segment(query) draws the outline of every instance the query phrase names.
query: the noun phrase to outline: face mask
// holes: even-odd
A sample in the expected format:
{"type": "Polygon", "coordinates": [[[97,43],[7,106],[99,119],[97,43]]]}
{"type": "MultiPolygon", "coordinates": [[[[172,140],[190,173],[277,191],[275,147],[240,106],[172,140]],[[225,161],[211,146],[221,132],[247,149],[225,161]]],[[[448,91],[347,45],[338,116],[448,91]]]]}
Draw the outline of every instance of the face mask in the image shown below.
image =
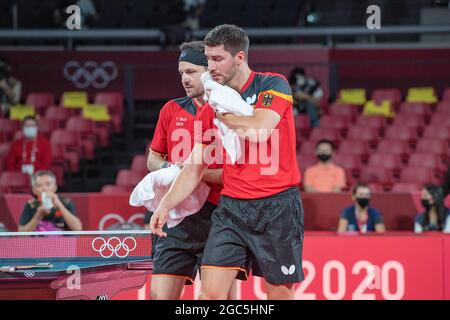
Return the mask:
{"type": "Polygon", "coordinates": [[[326,162],[331,159],[331,155],[329,154],[318,154],[317,157],[320,161],[325,162],[326,162]]]}
{"type": "Polygon", "coordinates": [[[368,198],[356,198],[357,203],[363,208],[367,207],[369,205],[370,201],[370,199],[368,198]]]}
{"type": "Polygon", "coordinates": [[[296,84],[299,86],[301,86],[305,84],[305,77],[301,75],[296,75],[296,84]]]}
{"type": "Polygon", "coordinates": [[[428,199],[421,199],[421,203],[423,207],[427,210],[429,210],[432,206],[429,201],[428,199]]]}
{"type": "Polygon", "coordinates": [[[24,136],[27,138],[35,138],[37,135],[37,131],[38,131],[37,127],[25,127],[23,130],[24,136]]]}

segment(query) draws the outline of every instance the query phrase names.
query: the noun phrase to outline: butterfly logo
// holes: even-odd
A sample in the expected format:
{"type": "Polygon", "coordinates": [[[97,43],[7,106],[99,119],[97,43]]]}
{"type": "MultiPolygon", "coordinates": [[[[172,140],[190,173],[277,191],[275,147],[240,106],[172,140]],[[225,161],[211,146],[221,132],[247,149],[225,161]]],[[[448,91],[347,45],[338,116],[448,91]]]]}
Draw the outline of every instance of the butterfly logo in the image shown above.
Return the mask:
{"type": "Polygon", "coordinates": [[[289,268],[289,269],[285,266],[281,266],[281,270],[284,275],[290,275],[294,274],[296,267],[295,269],[295,265],[291,265],[289,268]]]}
{"type": "Polygon", "coordinates": [[[256,101],[256,95],[255,93],[252,97],[248,97],[246,98],[246,102],[251,105],[255,103],[256,101]]]}

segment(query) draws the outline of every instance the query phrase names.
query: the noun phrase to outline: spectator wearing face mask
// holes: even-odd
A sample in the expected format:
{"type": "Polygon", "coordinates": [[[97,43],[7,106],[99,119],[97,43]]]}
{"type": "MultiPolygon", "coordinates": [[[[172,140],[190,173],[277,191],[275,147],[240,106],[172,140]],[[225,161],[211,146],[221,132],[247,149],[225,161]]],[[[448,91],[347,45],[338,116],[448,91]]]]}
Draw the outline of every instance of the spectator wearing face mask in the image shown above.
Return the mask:
{"type": "Polygon", "coordinates": [[[345,170],[332,162],[332,157],[334,149],[334,142],[325,139],[319,141],[316,145],[316,154],[319,161],[317,164],[306,169],[304,176],[304,184],[306,192],[341,192],[346,185],[345,170]]]}
{"type": "Polygon", "coordinates": [[[15,140],[12,144],[10,153],[6,163],[8,171],[20,171],[24,173],[32,174],[35,172],[42,170],[49,170],[52,162],[52,155],[51,146],[48,139],[38,133],[38,123],[35,117],[29,116],[23,120],[23,138],[15,140]]]}
{"type": "Polygon", "coordinates": [[[352,195],[353,205],[342,210],[337,232],[340,233],[353,231],[362,233],[373,232],[379,232],[381,233],[386,231],[381,212],[370,206],[371,194],[371,190],[367,185],[359,183],[353,188],[352,195]]]}
{"type": "Polygon", "coordinates": [[[295,68],[291,73],[289,78],[294,100],[293,104],[294,110],[294,115],[304,113],[308,115],[310,119],[310,124],[312,128],[319,126],[319,120],[321,112],[320,106],[324,93],[319,81],[310,77],[307,77],[303,68],[295,68]]]}
{"type": "Polygon", "coordinates": [[[430,184],[424,187],[421,192],[421,203],[425,210],[417,215],[415,219],[415,232],[420,233],[430,231],[439,231],[450,232],[450,209],[446,208],[444,202],[444,191],[442,187],[430,184]]]}

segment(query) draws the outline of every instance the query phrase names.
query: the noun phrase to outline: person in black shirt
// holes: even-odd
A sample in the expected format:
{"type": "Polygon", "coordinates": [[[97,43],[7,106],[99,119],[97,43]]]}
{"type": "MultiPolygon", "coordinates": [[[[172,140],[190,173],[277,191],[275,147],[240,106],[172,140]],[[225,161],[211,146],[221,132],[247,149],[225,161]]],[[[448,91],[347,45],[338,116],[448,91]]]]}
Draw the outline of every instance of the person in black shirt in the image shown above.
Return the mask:
{"type": "Polygon", "coordinates": [[[78,231],[82,230],[82,223],[76,215],[76,210],[74,205],[70,199],[60,197],[56,194],[57,188],[55,175],[49,171],[39,171],[31,176],[32,190],[35,198],[27,202],[24,207],[19,224],[19,232],[34,231],[78,231]]]}
{"type": "Polygon", "coordinates": [[[310,119],[310,124],[312,128],[319,126],[320,110],[321,99],[323,98],[324,93],[319,81],[316,80],[305,75],[305,70],[301,68],[295,68],[291,73],[289,78],[294,100],[293,104],[294,108],[294,115],[301,113],[306,113],[310,119]]]}

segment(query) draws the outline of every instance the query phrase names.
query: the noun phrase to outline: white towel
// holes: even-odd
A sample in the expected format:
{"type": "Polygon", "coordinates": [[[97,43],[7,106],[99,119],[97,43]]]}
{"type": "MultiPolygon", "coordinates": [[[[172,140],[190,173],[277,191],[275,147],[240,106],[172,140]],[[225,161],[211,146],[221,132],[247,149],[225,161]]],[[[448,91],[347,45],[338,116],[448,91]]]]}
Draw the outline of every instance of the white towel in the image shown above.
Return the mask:
{"type": "MultiPolygon", "coordinates": [[[[143,206],[153,213],[157,208],[162,199],[166,194],[181,169],[177,166],[171,166],[171,167],[158,170],[147,174],[142,180],[134,189],[130,196],[129,202],[131,206],[143,206]]],[[[169,212],[169,217],[167,222],[168,228],[172,228],[178,224],[187,216],[197,213],[203,206],[210,192],[210,188],[206,183],[202,181],[198,185],[194,191],[184,200],[169,212]]]]}
{"type": "MultiPolygon", "coordinates": [[[[213,81],[209,73],[206,72],[201,75],[201,80],[205,91],[210,89],[210,94],[208,100],[210,105],[220,113],[233,113],[239,115],[249,116],[253,114],[253,107],[242,99],[241,95],[235,90],[228,86],[225,86],[213,81]]],[[[222,143],[233,164],[241,157],[241,148],[240,139],[238,135],[216,118],[213,123],[218,127],[219,135],[222,141],[222,143]]]]}

